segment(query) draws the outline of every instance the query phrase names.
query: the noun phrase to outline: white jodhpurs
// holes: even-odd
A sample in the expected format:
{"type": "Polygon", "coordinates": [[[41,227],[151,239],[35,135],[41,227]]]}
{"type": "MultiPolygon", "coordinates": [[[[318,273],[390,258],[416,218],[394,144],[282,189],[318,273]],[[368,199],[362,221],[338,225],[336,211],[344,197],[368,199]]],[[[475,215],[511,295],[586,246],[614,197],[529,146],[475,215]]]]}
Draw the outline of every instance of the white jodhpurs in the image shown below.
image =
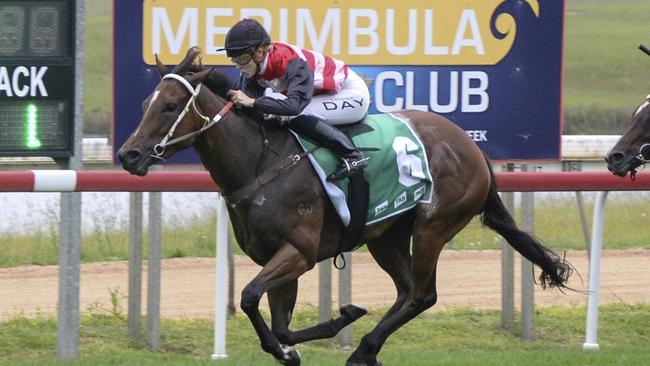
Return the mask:
{"type": "Polygon", "coordinates": [[[328,124],[335,125],[345,124],[357,122],[364,118],[367,114],[370,98],[368,88],[363,79],[350,69],[348,69],[348,76],[342,86],[341,90],[335,94],[325,94],[315,95],[303,112],[303,114],[315,115],[325,120],[328,124]]]}
{"type": "MultiPolygon", "coordinates": [[[[348,76],[339,92],[328,94],[321,94],[313,96],[311,101],[301,114],[306,115],[313,115],[318,117],[331,125],[336,125],[347,124],[357,122],[364,118],[367,114],[369,106],[370,97],[368,88],[364,80],[353,71],[348,68],[348,76]]],[[[266,89],[265,96],[283,100],[286,96],[280,93],[275,93],[270,89],[266,89]]]]}

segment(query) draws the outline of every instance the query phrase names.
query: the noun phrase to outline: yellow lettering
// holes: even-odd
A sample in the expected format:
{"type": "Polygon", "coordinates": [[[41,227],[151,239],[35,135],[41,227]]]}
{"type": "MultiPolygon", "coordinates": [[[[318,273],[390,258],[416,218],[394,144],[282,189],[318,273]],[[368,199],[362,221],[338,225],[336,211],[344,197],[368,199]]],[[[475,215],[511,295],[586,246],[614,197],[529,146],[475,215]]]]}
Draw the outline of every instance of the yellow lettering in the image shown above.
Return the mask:
{"type": "MultiPolygon", "coordinates": [[[[265,26],[274,40],[288,42],[342,59],[352,65],[494,65],[505,57],[513,45],[517,32],[517,22],[511,14],[503,13],[494,17],[495,10],[506,0],[468,0],[460,2],[450,2],[446,0],[387,0],[380,2],[373,0],[348,0],[345,7],[336,7],[336,3],[315,5],[312,1],[299,0],[275,5],[261,0],[225,0],[215,3],[198,0],[143,0],[143,59],[150,64],[155,64],[154,54],[169,63],[176,63],[182,59],[188,46],[199,45],[205,52],[203,61],[207,64],[229,64],[224,53],[215,51],[223,45],[227,31],[239,19],[247,17],[255,18],[265,26]],[[493,35],[492,28],[502,33],[498,38],[493,35]]],[[[538,0],[525,0],[535,14],[539,14],[538,0]]]]}

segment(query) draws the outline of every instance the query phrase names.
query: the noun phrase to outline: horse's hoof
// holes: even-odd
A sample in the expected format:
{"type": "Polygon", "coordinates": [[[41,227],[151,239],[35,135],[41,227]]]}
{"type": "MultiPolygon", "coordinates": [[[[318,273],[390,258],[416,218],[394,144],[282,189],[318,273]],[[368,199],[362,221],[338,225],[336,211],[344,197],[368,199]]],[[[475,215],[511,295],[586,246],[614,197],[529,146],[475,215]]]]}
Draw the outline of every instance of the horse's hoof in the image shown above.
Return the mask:
{"type": "Polygon", "coordinates": [[[348,304],[341,307],[340,308],[340,312],[342,317],[347,317],[350,321],[350,323],[355,321],[361,317],[367,314],[368,312],[367,310],[358,306],[352,304],[348,304]]]}
{"type": "Polygon", "coordinates": [[[348,361],[347,363],[346,361],[346,366],[383,366],[381,362],[377,361],[376,362],[372,364],[364,363],[352,362],[348,361]]]}
{"type": "Polygon", "coordinates": [[[382,366],[382,363],[380,362],[375,358],[372,360],[365,359],[362,357],[356,357],[354,354],[350,356],[346,362],[346,366],[382,366]]]}
{"type": "Polygon", "coordinates": [[[282,348],[284,352],[284,355],[282,360],[280,360],[280,363],[284,365],[291,366],[300,366],[301,362],[301,356],[298,350],[293,347],[283,345],[282,348]]]}

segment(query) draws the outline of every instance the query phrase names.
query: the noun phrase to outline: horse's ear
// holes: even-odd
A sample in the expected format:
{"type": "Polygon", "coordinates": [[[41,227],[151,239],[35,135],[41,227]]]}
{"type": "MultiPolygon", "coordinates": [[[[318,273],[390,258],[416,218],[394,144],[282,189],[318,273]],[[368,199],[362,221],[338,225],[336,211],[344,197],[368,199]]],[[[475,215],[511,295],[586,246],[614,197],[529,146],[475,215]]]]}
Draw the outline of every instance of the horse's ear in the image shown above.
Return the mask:
{"type": "Polygon", "coordinates": [[[192,66],[196,66],[198,67],[202,66],[201,48],[197,46],[193,46],[187,51],[186,58],[187,58],[191,60],[191,62],[192,66]]]}
{"type": "Polygon", "coordinates": [[[192,85],[197,85],[202,83],[208,76],[213,70],[215,68],[208,68],[204,70],[203,70],[192,75],[190,81],[192,85]]]}
{"type": "Polygon", "coordinates": [[[168,70],[167,68],[159,59],[156,53],[155,55],[156,65],[161,77],[163,77],[170,72],[168,70]]]}

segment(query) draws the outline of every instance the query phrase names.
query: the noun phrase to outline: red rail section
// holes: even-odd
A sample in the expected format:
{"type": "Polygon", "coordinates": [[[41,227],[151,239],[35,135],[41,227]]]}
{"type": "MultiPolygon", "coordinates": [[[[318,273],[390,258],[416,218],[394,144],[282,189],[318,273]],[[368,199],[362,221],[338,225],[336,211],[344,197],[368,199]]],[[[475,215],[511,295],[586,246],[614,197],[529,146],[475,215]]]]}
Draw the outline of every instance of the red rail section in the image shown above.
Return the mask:
{"type": "MultiPolygon", "coordinates": [[[[22,171],[0,171],[0,192],[85,191],[109,192],[113,191],[130,192],[215,192],[219,189],[206,171],[180,171],[150,172],[146,177],[137,177],[123,171],[89,171],[24,170],[22,171]],[[66,182],[58,184],[59,180],[66,182]]],[[[650,190],[650,173],[638,173],[634,182],[629,177],[623,178],[615,176],[608,172],[505,172],[496,174],[499,191],[621,191],[650,190]]]]}
{"type": "Polygon", "coordinates": [[[82,171],[77,173],[78,177],[77,184],[77,191],[111,191],[115,190],[128,191],[140,191],[181,192],[185,191],[190,192],[215,192],[219,190],[217,186],[210,176],[208,172],[196,171],[174,172],[151,172],[143,177],[138,177],[122,171],[90,171],[84,172],[82,171]]]}
{"type": "Polygon", "coordinates": [[[508,191],[523,192],[538,191],[542,192],[551,191],[621,191],[650,190],[650,173],[637,173],[634,181],[630,179],[629,174],[626,178],[615,176],[608,172],[507,172],[502,173],[495,173],[497,178],[497,183],[499,191],[508,191]]]}
{"type": "Polygon", "coordinates": [[[33,191],[34,181],[34,174],[30,171],[16,171],[14,172],[0,172],[0,191],[5,192],[16,192],[33,191]]]}
{"type": "Polygon", "coordinates": [[[124,171],[79,171],[75,172],[67,171],[0,171],[0,192],[66,191],[90,191],[109,192],[113,191],[132,192],[215,192],[219,189],[207,172],[201,171],[151,172],[145,177],[134,176],[124,171]],[[66,175],[71,175],[65,173],[72,173],[73,180],[70,185],[66,185],[60,189],[53,188],[41,190],[36,182],[41,175],[46,177],[40,180],[49,180],[54,185],[66,175]]]}

